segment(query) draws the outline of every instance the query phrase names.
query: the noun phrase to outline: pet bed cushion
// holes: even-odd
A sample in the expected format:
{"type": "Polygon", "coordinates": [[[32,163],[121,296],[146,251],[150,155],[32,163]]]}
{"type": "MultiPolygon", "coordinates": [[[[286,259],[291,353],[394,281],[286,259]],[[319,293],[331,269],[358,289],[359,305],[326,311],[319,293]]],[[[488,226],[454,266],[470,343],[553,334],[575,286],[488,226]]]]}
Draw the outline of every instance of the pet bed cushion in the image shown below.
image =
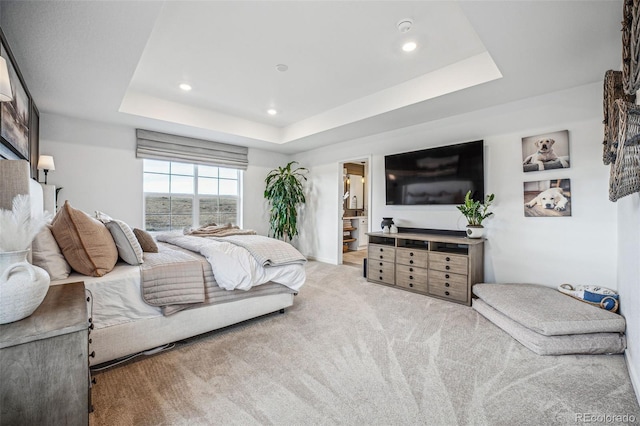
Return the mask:
{"type": "Polygon", "coordinates": [[[472,305],[475,310],[506,332],[523,345],[538,355],[590,354],[613,354],[622,353],[626,347],[626,340],[624,335],[619,333],[594,333],[547,336],[537,333],[522,325],[498,311],[479,299],[474,299],[472,305]]]}
{"type": "Polygon", "coordinates": [[[488,305],[506,316],[510,319],[538,333],[548,336],[607,332],[624,333],[626,325],[624,317],[619,315],[590,305],[567,296],[552,288],[533,284],[475,284],[472,292],[488,305]]]}

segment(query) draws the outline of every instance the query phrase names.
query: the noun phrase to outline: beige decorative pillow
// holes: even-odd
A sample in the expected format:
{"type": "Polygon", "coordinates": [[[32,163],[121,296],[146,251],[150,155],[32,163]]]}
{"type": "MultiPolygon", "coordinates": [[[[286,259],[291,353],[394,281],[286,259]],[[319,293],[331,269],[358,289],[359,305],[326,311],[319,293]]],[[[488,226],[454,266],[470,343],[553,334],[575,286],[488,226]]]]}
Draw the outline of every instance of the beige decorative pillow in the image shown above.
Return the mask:
{"type": "Polygon", "coordinates": [[[108,229],[102,223],[79,210],[72,208],[67,200],[52,222],[51,231],[63,253],[66,260],[74,270],[82,274],[92,276],[102,276],[111,271],[117,262],[118,254],[115,243],[108,229]]]}
{"type": "Polygon", "coordinates": [[[144,252],[157,253],[158,251],[158,247],[155,241],[151,235],[147,232],[138,228],[134,228],[133,231],[138,241],[144,252]]]}
{"type": "Polygon", "coordinates": [[[32,243],[32,263],[37,266],[45,270],[49,275],[52,280],[58,280],[67,278],[69,276],[71,269],[64,257],[51,231],[51,226],[47,225],[37,234],[32,243]]]}

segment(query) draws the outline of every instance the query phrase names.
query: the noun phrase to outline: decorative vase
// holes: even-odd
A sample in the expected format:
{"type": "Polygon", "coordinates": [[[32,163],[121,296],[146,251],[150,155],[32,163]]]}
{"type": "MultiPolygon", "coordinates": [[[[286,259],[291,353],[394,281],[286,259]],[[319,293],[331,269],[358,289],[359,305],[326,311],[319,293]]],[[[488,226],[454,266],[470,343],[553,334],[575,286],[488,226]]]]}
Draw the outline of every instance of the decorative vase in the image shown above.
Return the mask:
{"type": "Polygon", "coordinates": [[[26,259],[29,250],[9,252],[0,252],[0,325],[20,320],[31,315],[42,302],[47,293],[50,282],[50,278],[46,271],[29,263],[26,259]]]}
{"type": "Polygon", "coordinates": [[[390,228],[390,226],[394,224],[393,219],[394,218],[388,217],[383,217],[383,219],[381,223],[381,227],[383,228],[386,226],[390,228]]]}
{"type": "Polygon", "coordinates": [[[396,224],[392,224],[390,227],[390,233],[394,234],[398,233],[398,228],[394,225],[396,224]]]}
{"type": "Polygon", "coordinates": [[[474,239],[482,238],[484,234],[484,227],[481,225],[467,225],[466,233],[468,238],[476,238],[474,239]]]}
{"type": "Polygon", "coordinates": [[[390,232],[390,230],[388,226],[384,226],[382,229],[382,233],[385,234],[391,233],[390,232]]]}

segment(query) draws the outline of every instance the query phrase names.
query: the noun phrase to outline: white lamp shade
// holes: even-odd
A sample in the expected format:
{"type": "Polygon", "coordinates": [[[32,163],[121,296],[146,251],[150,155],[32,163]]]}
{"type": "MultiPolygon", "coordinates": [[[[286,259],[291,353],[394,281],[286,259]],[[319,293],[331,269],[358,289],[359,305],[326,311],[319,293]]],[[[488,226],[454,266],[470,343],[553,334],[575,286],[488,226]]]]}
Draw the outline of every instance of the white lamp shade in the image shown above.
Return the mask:
{"type": "Polygon", "coordinates": [[[13,101],[13,96],[9,76],[7,65],[5,58],[0,57],[0,102],[4,102],[13,101]]]}
{"type": "Polygon", "coordinates": [[[48,170],[50,171],[55,170],[54,160],[52,156],[46,155],[42,155],[39,157],[38,168],[40,170],[48,170]]]}

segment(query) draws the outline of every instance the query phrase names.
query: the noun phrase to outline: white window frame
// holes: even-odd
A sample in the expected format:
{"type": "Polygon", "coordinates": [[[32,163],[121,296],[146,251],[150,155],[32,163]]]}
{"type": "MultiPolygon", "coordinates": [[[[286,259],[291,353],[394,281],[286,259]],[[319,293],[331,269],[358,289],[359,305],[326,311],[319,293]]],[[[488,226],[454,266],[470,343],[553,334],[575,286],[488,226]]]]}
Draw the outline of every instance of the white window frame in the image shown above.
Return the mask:
{"type": "MultiPolygon", "coordinates": [[[[193,181],[193,193],[151,192],[144,191],[144,177],[146,173],[169,176],[170,186],[172,176],[186,176],[176,173],[171,173],[171,167],[169,173],[157,172],[150,172],[146,171],[143,162],[143,172],[142,176],[143,182],[143,222],[146,229],[146,198],[148,194],[161,197],[165,196],[169,198],[176,196],[187,198],[191,198],[193,202],[192,215],[192,226],[195,227],[205,225],[200,222],[200,212],[199,207],[201,198],[203,199],[219,197],[220,195],[214,195],[198,194],[198,164],[179,161],[155,160],[150,161],[159,161],[169,163],[189,164],[194,166],[193,181]]],[[[244,175],[243,170],[231,168],[232,167],[210,166],[208,167],[216,167],[219,169],[236,170],[237,174],[237,190],[238,194],[237,217],[237,221],[236,225],[243,228],[243,179],[244,175]]],[[[203,178],[219,180],[235,180],[230,178],[222,178],[218,177],[202,176],[203,178]]],[[[171,226],[171,230],[175,230],[179,228],[171,226]]],[[[169,216],[173,216],[170,211],[169,216]]]]}

